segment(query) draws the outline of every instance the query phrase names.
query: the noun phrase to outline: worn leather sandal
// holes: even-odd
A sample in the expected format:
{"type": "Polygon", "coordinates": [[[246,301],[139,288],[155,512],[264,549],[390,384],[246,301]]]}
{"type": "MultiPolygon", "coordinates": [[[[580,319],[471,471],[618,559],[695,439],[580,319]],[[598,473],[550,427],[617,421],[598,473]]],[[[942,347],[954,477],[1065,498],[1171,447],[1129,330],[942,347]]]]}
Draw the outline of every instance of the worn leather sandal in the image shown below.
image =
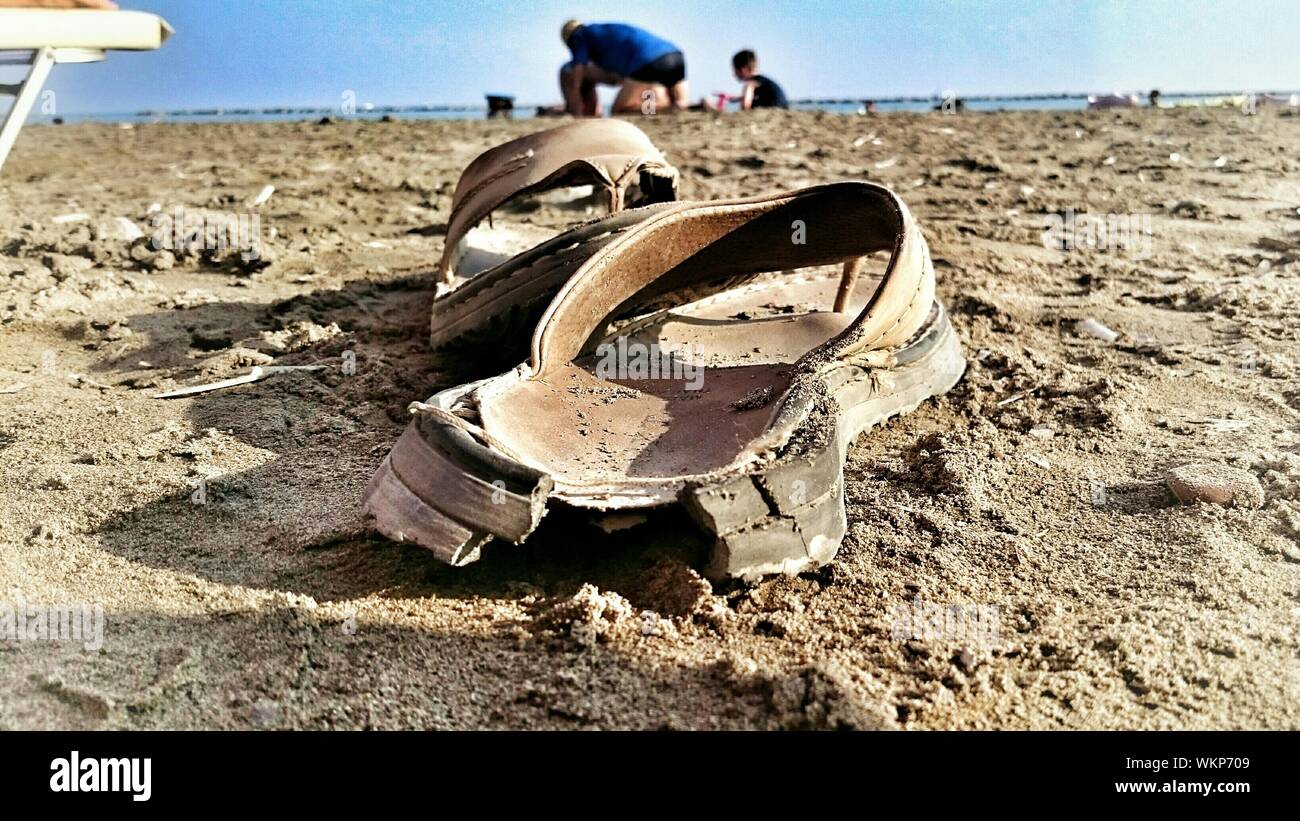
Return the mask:
{"type": "Polygon", "coordinates": [[[443,355],[444,365],[458,373],[476,376],[497,373],[518,363],[528,355],[528,341],[540,315],[564,283],[591,255],[641,221],[673,204],[663,203],[620,211],[583,223],[482,272],[449,291],[439,290],[431,310],[430,341],[433,349],[443,355]]]}
{"type": "Polygon", "coordinates": [[[639,128],[623,120],[584,120],[515,139],[482,153],[465,169],[454,193],[444,249],[437,267],[439,281],[431,318],[431,342],[436,350],[458,342],[475,347],[483,340],[515,339],[521,326],[526,335],[541,307],[587,256],[639,219],[625,209],[676,200],[678,173],[639,128]],[[584,186],[598,193],[609,209],[607,218],[587,221],[558,236],[546,228],[524,224],[480,226],[497,209],[551,192],[561,194],[584,186]]]}
{"type": "Polygon", "coordinates": [[[520,199],[560,189],[589,186],[601,192],[611,214],[630,207],[676,199],[678,173],[638,127],[621,119],[583,120],[518,138],[485,151],[466,167],[455,189],[444,249],[436,270],[445,286],[455,286],[457,275],[466,279],[550,237],[508,229],[475,228],[496,210],[520,199]]]}
{"type": "Polygon", "coordinates": [[[412,408],[414,419],[370,482],[363,502],[377,529],[395,540],[417,542],[454,566],[471,562],[490,539],[523,542],[552,503],[602,510],[684,505],[715,541],[709,576],[740,577],[799,572],[830,561],[846,533],[843,470],[848,445],[860,432],[952,388],[966,368],[959,341],[934,293],[934,274],[925,240],[904,204],[886,187],[847,181],[756,198],[670,205],[638,221],[587,258],[549,302],[534,330],[530,360],[505,373],[441,392],[412,408]],[[625,321],[612,334],[608,320],[657,295],[708,293],[712,295],[625,321]],[[879,250],[891,253],[880,276],[864,276],[866,258],[879,250]]]}

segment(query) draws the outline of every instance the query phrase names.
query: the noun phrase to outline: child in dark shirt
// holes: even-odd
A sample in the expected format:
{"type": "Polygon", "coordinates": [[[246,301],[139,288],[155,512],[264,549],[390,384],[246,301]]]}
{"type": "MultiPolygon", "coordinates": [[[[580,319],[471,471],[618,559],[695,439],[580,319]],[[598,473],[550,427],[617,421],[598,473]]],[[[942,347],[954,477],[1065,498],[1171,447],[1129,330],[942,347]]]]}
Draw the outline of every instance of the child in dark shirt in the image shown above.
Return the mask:
{"type": "Polygon", "coordinates": [[[751,50],[746,49],[736,53],[732,59],[733,66],[736,78],[744,84],[740,100],[742,110],[749,110],[753,108],[780,108],[785,109],[789,107],[787,99],[781,87],[774,81],[758,73],[758,64],[756,54],[751,50]]]}

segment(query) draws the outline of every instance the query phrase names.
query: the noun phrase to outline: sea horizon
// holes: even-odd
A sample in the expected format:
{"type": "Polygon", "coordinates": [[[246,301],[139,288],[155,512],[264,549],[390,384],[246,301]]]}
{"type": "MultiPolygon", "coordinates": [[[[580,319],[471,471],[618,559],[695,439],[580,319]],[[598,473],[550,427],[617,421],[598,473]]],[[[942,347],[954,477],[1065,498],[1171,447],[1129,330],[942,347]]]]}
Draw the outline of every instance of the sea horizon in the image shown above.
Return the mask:
{"type": "MultiPolygon", "coordinates": [[[[383,104],[362,103],[347,111],[342,105],[216,106],[130,112],[86,112],[64,113],[57,116],[33,114],[30,120],[33,124],[96,122],[104,123],[205,122],[273,122],[325,117],[342,120],[373,120],[388,116],[395,119],[473,119],[487,116],[486,94],[484,103],[383,104]]],[[[1085,110],[1090,97],[1126,92],[1046,92],[1048,93],[958,95],[948,98],[960,100],[966,110],[976,112],[1085,110]]],[[[803,98],[790,101],[792,110],[819,111],[835,114],[865,114],[867,105],[875,103],[875,113],[932,111],[941,109],[945,97],[941,94],[870,97],[803,98]]],[[[1294,106],[1300,90],[1270,90],[1256,91],[1160,91],[1160,97],[1167,107],[1220,107],[1237,104],[1250,94],[1289,98],[1294,106]]],[[[516,103],[511,115],[520,119],[533,118],[543,103],[516,103]]],[[[1147,104],[1147,91],[1132,92],[1144,108],[1147,104]]],[[[734,100],[728,105],[728,111],[736,110],[734,100]]]]}

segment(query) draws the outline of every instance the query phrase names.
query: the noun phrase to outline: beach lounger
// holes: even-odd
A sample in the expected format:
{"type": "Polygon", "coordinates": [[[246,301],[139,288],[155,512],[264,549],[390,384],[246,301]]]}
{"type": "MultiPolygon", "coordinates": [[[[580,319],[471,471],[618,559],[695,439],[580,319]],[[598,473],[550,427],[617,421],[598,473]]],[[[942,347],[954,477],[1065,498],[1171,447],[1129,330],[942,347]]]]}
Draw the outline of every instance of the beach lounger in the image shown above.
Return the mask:
{"type": "Polygon", "coordinates": [[[81,63],[103,60],[107,50],[151,50],[159,48],[174,30],[161,18],[145,12],[109,10],[0,8],[0,65],[24,65],[30,67],[26,79],[16,84],[0,84],[0,95],[9,95],[15,98],[0,128],[0,169],[4,163],[53,65],[57,63],[81,63]]]}

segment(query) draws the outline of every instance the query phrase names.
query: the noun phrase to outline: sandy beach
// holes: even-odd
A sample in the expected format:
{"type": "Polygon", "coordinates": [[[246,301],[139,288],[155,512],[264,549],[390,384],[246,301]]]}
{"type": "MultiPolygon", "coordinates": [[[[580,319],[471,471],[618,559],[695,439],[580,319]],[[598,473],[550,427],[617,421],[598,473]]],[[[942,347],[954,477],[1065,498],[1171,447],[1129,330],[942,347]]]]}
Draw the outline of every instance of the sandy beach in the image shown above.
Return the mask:
{"type": "MultiPolygon", "coordinates": [[[[463,167],[484,149],[550,124],[539,120],[28,126],[0,177],[0,604],[103,606],[103,643],[0,640],[0,728],[882,728],[1300,728],[1300,118],[1294,110],[1149,110],[852,116],[778,111],[636,118],[681,173],[683,198],[705,199],[762,193],[842,179],[869,179],[897,190],[920,222],[970,368],[955,390],[857,439],[847,464],[849,535],[832,565],[798,576],[713,584],[698,575],[708,548],[684,513],[666,513],[609,535],[586,513],[554,511],[524,545],[493,544],[477,564],[458,569],[370,533],[359,513],[362,489],[405,426],[407,404],[455,383],[427,350],[429,308],[454,185],[463,167]],[[156,218],[176,211],[253,217],[262,255],[150,249],[156,218]],[[1168,470],[1193,461],[1237,468],[1252,476],[1261,495],[1246,506],[1180,505],[1165,484],[1168,470]],[[1121,247],[1046,248],[1045,215],[1081,237],[1077,215],[1115,215],[1144,228],[1121,247]],[[235,376],[257,366],[299,366],[250,384],[170,401],[154,393],[235,376]],[[958,605],[983,614],[981,633],[930,635],[924,614],[958,605]],[[1119,335],[1110,342],[1078,329],[1088,318],[1119,335]]],[[[546,203],[511,217],[559,231],[576,215],[546,203]]]]}

